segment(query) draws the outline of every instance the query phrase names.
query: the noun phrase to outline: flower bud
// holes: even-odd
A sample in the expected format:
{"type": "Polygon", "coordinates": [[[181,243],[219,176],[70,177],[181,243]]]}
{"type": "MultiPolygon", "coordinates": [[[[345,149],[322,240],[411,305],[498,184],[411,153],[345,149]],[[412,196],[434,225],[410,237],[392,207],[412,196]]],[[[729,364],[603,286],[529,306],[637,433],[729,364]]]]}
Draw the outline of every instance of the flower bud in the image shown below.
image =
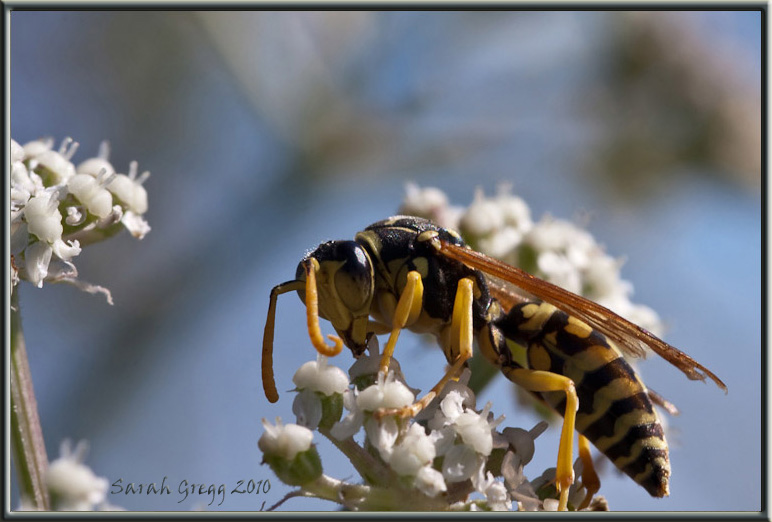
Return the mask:
{"type": "Polygon", "coordinates": [[[263,463],[267,463],[281,481],[292,486],[301,486],[317,479],[322,473],[321,460],[315,447],[311,445],[313,435],[311,431],[304,427],[294,424],[283,425],[278,417],[276,426],[271,425],[263,418],[264,433],[258,441],[258,446],[264,455],[263,463]]]}

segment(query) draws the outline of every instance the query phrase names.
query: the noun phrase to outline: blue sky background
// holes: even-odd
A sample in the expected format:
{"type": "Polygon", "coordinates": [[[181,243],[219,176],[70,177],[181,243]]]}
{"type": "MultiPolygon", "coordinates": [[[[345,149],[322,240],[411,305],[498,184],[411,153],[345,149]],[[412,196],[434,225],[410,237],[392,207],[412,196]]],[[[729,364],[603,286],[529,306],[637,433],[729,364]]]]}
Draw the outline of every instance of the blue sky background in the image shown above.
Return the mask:
{"type": "MultiPolygon", "coordinates": [[[[173,496],[113,495],[108,500],[127,509],[172,510],[207,506],[208,496],[178,502],[180,481],[232,486],[239,480],[271,479],[271,490],[265,495],[228,495],[207,509],[254,510],[277,501],[288,491],[259,460],[260,418],[291,418],[291,374],[315,355],[305,333],[302,303],[292,296],[279,300],[275,363],[281,400],[273,406],[263,398],[259,372],[262,333],[271,286],[292,278],[304,252],[326,239],[350,238],[367,225],[396,212],[408,181],[444,189],[454,204],[468,205],[477,186],[491,193],[504,181],[529,203],[535,219],[545,214],[582,221],[611,255],[627,258],[621,274],[635,285],[634,300],[655,309],[668,327],[665,338],[716,372],[729,386],[728,396],[712,385],[691,382],[665,362],[652,357],[640,366],[646,383],[679,406],[682,415],[669,419],[672,469],[671,498],[653,500],[640,486],[606,466],[601,490],[614,510],[760,510],[761,497],[761,253],[760,94],[761,20],[759,12],[515,12],[509,13],[373,12],[359,13],[11,12],[11,132],[20,144],[44,136],[80,141],[75,163],[96,154],[101,139],[111,140],[113,165],[124,173],[131,159],[153,174],[148,181],[150,234],[140,243],[125,235],[87,248],[76,260],[82,279],[111,288],[116,305],[66,286],[22,287],[21,300],[25,333],[49,457],[56,457],[62,438],[90,441],[89,465],[111,482],[158,483],[166,476],[173,496]]],[[[402,336],[397,352],[411,384],[430,388],[443,369],[444,357],[416,336],[402,336]]],[[[500,377],[483,395],[510,426],[531,428],[539,417],[510,400],[512,384],[500,377]]],[[[555,463],[558,429],[556,424],[537,440],[535,460],[524,471],[532,480],[555,463]]],[[[325,472],[336,478],[353,477],[353,468],[319,437],[325,472]]],[[[292,499],[283,510],[326,510],[334,507],[318,500],[292,499]]],[[[345,353],[336,364],[347,370],[352,358],[345,353]]]]}

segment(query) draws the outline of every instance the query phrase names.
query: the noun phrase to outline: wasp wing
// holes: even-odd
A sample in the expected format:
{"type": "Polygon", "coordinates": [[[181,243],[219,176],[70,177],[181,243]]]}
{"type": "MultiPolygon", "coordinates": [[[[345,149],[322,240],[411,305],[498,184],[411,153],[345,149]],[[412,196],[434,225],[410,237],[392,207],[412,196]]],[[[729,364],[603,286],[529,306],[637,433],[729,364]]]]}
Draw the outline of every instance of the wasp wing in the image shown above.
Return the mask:
{"type": "MultiPolygon", "coordinates": [[[[594,302],[534,276],[526,272],[468,248],[456,245],[440,240],[440,253],[502,281],[512,284],[538,299],[548,302],[563,311],[585,322],[605,335],[619,346],[626,354],[636,357],[642,357],[647,347],[678,368],[691,380],[704,380],[710,377],[722,390],[727,391],[727,387],[715,374],[683,352],[663,341],[645,329],[627,320],[610,310],[594,302]]],[[[510,304],[515,299],[509,299],[510,304]]],[[[508,306],[506,300],[503,305],[508,306]]]]}

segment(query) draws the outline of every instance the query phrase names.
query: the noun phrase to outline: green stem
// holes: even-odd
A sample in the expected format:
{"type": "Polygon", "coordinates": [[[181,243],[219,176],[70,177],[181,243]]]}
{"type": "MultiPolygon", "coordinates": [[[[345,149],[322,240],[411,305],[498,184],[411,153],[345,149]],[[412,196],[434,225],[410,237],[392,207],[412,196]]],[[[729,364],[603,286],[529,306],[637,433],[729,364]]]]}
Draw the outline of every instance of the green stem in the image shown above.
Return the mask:
{"type": "Polygon", "coordinates": [[[382,486],[391,483],[394,479],[394,473],[392,472],[377,459],[356,443],[351,437],[342,441],[335,438],[328,429],[324,429],[320,427],[318,431],[323,435],[343,453],[347,456],[352,464],[368,485],[382,486]]]}
{"type": "Polygon", "coordinates": [[[11,403],[10,413],[11,421],[11,438],[12,452],[22,498],[25,504],[31,504],[32,509],[48,511],[51,506],[46,481],[48,462],[33,386],[22,329],[18,295],[19,291],[18,287],[11,292],[11,332],[10,361],[11,372],[10,381],[11,403]]]}

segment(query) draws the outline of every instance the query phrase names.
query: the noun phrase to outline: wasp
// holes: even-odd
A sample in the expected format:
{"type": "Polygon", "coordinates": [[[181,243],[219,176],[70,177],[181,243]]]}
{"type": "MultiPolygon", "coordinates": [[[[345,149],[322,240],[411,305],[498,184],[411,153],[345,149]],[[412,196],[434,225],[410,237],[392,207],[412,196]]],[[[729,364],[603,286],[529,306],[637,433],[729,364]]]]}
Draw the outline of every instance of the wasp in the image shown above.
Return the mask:
{"type": "Polygon", "coordinates": [[[422,398],[408,407],[377,412],[378,416],[391,415],[414,416],[429,403],[449,380],[457,378],[473,354],[474,340],[483,356],[510,380],[529,391],[563,416],[555,478],[560,510],[567,510],[568,490],[573,481],[573,436],[578,431],[579,456],[583,463],[582,480],[588,491],[581,508],[586,506],[601,486],[591,462],[590,441],[619,468],[656,498],[669,495],[670,466],[667,442],[654,403],[673,411],[673,406],[648,388],[623,356],[642,357],[647,347],[681,370],[690,380],[712,379],[725,392],[727,388],[717,376],[686,354],[601,305],[468,248],[459,234],[419,217],[397,216],[372,224],[350,240],[324,242],[300,261],[295,279],[272,288],[263,342],[262,375],[265,394],[270,402],[278,400],[273,373],[272,354],[277,296],[295,290],[306,305],[309,336],[318,352],[328,356],[338,355],[345,344],[357,358],[363,354],[372,335],[390,333],[379,367],[386,373],[400,332],[404,329],[434,335],[449,365],[444,377],[422,398]],[[330,322],[338,335],[327,335],[332,344],[327,344],[320,331],[319,316],[330,322]]]}

